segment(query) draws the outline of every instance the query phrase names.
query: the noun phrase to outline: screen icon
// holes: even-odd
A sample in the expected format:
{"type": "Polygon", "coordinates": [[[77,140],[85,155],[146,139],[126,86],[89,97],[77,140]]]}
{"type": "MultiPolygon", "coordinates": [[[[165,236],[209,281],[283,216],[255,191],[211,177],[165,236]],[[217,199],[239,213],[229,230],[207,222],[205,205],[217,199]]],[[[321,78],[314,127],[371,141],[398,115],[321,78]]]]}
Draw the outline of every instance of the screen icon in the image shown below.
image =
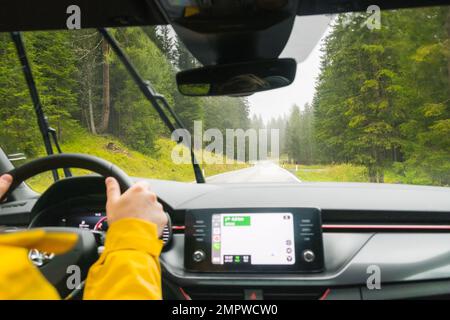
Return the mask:
{"type": "Polygon", "coordinates": [[[213,257],[212,262],[214,264],[220,264],[220,257],[213,257]]]}

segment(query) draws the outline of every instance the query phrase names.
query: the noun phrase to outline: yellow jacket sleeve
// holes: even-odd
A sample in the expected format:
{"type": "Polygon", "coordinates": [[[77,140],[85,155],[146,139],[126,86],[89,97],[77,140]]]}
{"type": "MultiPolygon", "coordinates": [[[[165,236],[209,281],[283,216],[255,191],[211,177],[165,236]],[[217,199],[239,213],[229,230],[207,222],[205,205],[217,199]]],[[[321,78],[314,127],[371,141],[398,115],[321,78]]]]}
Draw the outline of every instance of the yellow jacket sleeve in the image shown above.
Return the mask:
{"type": "Polygon", "coordinates": [[[24,248],[0,246],[0,300],[49,300],[60,299],[59,295],[54,287],[49,283],[35,266],[31,264],[28,258],[28,250],[24,248]]]}
{"type": "Polygon", "coordinates": [[[31,300],[39,299],[43,300],[60,299],[59,295],[55,288],[48,282],[38,269],[30,261],[28,257],[29,249],[37,249],[46,252],[52,252],[58,254],[64,253],[71,249],[77,240],[76,234],[58,233],[48,233],[43,230],[37,229],[35,230],[1,234],[0,237],[0,300],[22,299],[31,300]]]}
{"type": "Polygon", "coordinates": [[[162,299],[161,276],[159,257],[163,243],[158,238],[157,225],[138,219],[128,218],[117,221],[110,226],[107,232],[105,245],[105,249],[97,262],[90,268],[84,291],[84,299],[162,299]]]}

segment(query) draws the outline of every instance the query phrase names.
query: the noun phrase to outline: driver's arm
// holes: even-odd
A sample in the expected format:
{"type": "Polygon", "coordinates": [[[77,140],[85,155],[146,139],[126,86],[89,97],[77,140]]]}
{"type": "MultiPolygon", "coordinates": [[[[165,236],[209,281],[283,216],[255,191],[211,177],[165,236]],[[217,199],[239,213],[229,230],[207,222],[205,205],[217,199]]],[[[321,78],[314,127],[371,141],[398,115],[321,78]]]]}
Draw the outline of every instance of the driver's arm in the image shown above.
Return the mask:
{"type": "MultiPolygon", "coordinates": [[[[0,234],[0,300],[11,299],[59,299],[59,296],[55,288],[49,283],[35,266],[30,261],[28,257],[28,247],[38,247],[45,239],[45,233],[41,230],[34,231],[0,234]]],[[[11,175],[5,175],[0,176],[0,198],[8,191],[13,179],[11,175]]]]}
{"type": "Polygon", "coordinates": [[[167,218],[160,203],[158,202],[155,194],[151,192],[145,183],[138,183],[121,195],[119,185],[113,177],[106,180],[108,202],[106,206],[109,228],[106,235],[105,249],[98,261],[90,268],[84,292],[84,299],[162,299],[161,280],[161,272],[158,258],[162,248],[162,241],[158,239],[167,222],[167,218]]]}

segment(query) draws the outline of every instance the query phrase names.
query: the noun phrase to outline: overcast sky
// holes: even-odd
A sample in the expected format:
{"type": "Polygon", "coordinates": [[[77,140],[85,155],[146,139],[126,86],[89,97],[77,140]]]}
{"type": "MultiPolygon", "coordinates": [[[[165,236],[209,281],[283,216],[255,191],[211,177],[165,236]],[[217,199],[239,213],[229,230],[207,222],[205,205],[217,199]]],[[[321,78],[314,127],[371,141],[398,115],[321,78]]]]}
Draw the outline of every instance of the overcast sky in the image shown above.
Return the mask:
{"type": "Polygon", "coordinates": [[[284,88],[258,93],[249,97],[251,116],[256,115],[261,115],[264,121],[268,121],[273,117],[288,113],[294,103],[302,107],[306,102],[311,103],[315,92],[315,82],[320,70],[320,58],[321,54],[320,49],[321,40],[325,37],[329,30],[329,25],[331,20],[331,16],[322,16],[309,16],[297,17],[295,23],[290,39],[281,57],[294,57],[298,63],[296,79],[293,84],[284,88]]]}

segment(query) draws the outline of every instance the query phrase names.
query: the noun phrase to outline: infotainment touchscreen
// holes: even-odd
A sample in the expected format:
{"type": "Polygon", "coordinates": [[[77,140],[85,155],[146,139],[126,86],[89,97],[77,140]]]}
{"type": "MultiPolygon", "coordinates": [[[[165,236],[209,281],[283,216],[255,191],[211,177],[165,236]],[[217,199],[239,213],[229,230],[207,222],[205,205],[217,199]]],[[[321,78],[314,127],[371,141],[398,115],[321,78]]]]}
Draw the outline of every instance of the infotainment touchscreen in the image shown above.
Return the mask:
{"type": "Polygon", "coordinates": [[[185,216],[184,251],[184,263],[186,270],[196,272],[252,272],[256,273],[275,272],[279,273],[298,272],[321,272],[324,268],[324,260],[320,209],[316,208],[216,208],[212,209],[199,209],[187,210],[185,216]]]}
{"type": "Polygon", "coordinates": [[[254,214],[248,213],[230,213],[216,214],[212,215],[211,262],[214,264],[240,264],[263,265],[291,265],[295,264],[295,253],[294,222],[292,213],[280,213],[274,213],[254,214]]]}

